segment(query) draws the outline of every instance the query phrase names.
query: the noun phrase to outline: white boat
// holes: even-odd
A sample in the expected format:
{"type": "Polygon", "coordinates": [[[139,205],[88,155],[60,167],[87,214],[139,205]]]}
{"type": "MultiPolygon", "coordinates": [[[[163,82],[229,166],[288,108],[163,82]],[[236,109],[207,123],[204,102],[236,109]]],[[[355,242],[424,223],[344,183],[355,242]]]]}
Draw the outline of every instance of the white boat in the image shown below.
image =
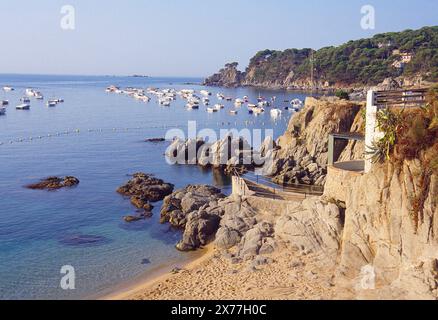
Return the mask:
{"type": "Polygon", "coordinates": [[[218,111],[221,111],[219,110],[224,109],[224,105],[220,104],[217,104],[213,107],[218,111]]]}
{"type": "Polygon", "coordinates": [[[0,115],[5,115],[6,113],[6,108],[4,107],[0,107],[0,115]]]}
{"type": "Polygon", "coordinates": [[[231,110],[228,112],[232,115],[237,115],[238,113],[238,111],[236,110],[231,110]]]}
{"type": "Polygon", "coordinates": [[[253,108],[253,113],[257,115],[258,114],[264,113],[265,112],[264,108],[260,107],[255,107],[257,108],[253,108]]]}
{"type": "Polygon", "coordinates": [[[24,104],[29,104],[30,103],[30,99],[26,97],[22,97],[21,99],[20,97],[20,101],[24,104]]]}
{"type": "Polygon", "coordinates": [[[299,99],[293,99],[291,102],[291,106],[296,109],[296,108],[301,109],[303,106],[303,102],[299,99]]]}
{"type": "Polygon", "coordinates": [[[222,93],[218,93],[217,96],[218,100],[224,100],[225,98],[225,97],[222,93]]]}
{"type": "Polygon", "coordinates": [[[1,102],[0,106],[4,106],[9,105],[9,101],[7,100],[1,100],[1,102]]]}
{"type": "Polygon", "coordinates": [[[8,86],[4,86],[3,89],[5,92],[10,92],[16,90],[12,87],[8,86]]]}
{"type": "Polygon", "coordinates": [[[186,105],[186,108],[190,110],[195,109],[199,109],[199,104],[195,104],[189,103],[186,105]]]}
{"type": "Polygon", "coordinates": [[[30,104],[19,104],[21,105],[17,105],[16,108],[18,110],[29,110],[30,108],[30,104]]]}
{"type": "Polygon", "coordinates": [[[29,88],[25,90],[25,92],[26,96],[33,97],[37,94],[36,93],[34,89],[29,88]]]}
{"type": "Polygon", "coordinates": [[[282,111],[279,109],[273,109],[270,111],[271,117],[276,118],[280,117],[282,115],[282,111]]]}
{"type": "Polygon", "coordinates": [[[58,104],[57,103],[55,100],[51,100],[49,101],[45,104],[49,107],[54,107],[58,104]]]}
{"type": "Polygon", "coordinates": [[[206,90],[202,90],[200,91],[201,95],[206,96],[211,96],[211,93],[206,90]]]}
{"type": "Polygon", "coordinates": [[[207,107],[207,112],[212,113],[218,112],[219,111],[215,108],[213,108],[209,107],[208,109],[207,107]]]}
{"type": "Polygon", "coordinates": [[[209,98],[205,97],[203,99],[202,97],[203,104],[207,106],[207,104],[208,106],[210,102],[209,98]]]}
{"type": "Polygon", "coordinates": [[[43,100],[44,98],[44,96],[40,93],[39,93],[34,97],[39,100],[43,100]]]}

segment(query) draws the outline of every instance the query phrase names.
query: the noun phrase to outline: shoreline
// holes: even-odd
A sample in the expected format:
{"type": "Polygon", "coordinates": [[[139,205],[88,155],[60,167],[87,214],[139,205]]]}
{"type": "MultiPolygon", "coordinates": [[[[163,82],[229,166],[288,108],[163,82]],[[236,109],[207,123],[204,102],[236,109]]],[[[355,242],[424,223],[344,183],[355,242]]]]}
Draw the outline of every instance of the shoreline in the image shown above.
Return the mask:
{"type": "Polygon", "coordinates": [[[168,281],[175,275],[172,270],[179,267],[183,271],[190,271],[200,266],[204,262],[213,257],[215,250],[213,244],[209,244],[204,248],[192,253],[194,256],[190,258],[182,264],[174,263],[164,266],[158,266],[154,268],[154,270],[148,272],[148,274],[132,280],[131,279],[130,284],[125,283],[117,288],[110,290],[113,292],[100,295],[95,298],[98,300],[109,301],[132,300],[139,294],[147,290],[160,283],[168,281]]]}

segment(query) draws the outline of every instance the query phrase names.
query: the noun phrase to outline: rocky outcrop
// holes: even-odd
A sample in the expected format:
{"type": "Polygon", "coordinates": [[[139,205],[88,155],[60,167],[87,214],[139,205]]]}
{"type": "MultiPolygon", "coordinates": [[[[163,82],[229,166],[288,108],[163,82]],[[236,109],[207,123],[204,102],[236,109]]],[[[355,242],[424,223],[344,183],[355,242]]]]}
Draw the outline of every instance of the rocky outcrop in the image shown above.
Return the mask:
{"type": "Polygon", "coordinates": [[[34,190],[56,190],[64,188],[70,188],[78,185],[80,182],[77,178],[70,176],[68,176],[63,178],[55,177],[49,177],[40,181],[40,182],[33,184],[27,185],[26,188],[34,190]]]}
{"type": "MultiPolygon", "coordinates": [[[[272,166],[269,170],[274,182],[281,184],[297,183],[311,185],[324,185],[326,180],[328,157],[328,142],[330,133],[361,132],[363,120],[360,112],[362,105],[333,98],[307,98],[303,110],[293,116],[285,133],[277,142],[277,149],[274,153],[272,166]]],[[[336,147],[342,160],[361,159],[364,146],[359,142],[338,141],[336,147]]]]}
{"type": "Polygon", "coordinates": [[[214,236],[219,226],[220,221],[223,214],[223,210],[220,204],[225,197],[219,189],[210,186],[202,185],[194,186],[190,185],[185,188],[177,191],[165,198],[163,204],[161,211],[161,223],[169,223],[174,227],[184,230],[183,237],[181,241],[177,244],[177,249],[184,251],[191,251],[207,244],[214,236]]]}
{"type": "Polygon", "coordinates": [[[261,146],[260,151],[255,151],[243,137],[233,138],[232,133],[224,138],[213,143],[206,143],[202,138],[183,140],[175,139],[165,153],[169,163],[174,164],[183,164],[198,165],[207,168],[221,169],[224,173],[229,174],[236,170],[242,173],[256,167],[269,166],[272,159],[273,152],[276,148],[276,144],[271,137],[267,137],[261,146]]]}
{"type": "Polygon", "coordinates": [[[225,67],[219,71],[219,72],[208,78],[204,80],[204,85],[211,86],[232,87],[236,87],[240,86],[244,77],[244,73],[243,73],[237,69],[239,63],[230,63],[225,65],[225,67]]]}
{"type": "Polygon", "coordinates": [[[117,192],[122,195],[130,198],[131,204],[137,208],[138,210],[136,215],[130,215],[123,217],[125,222],[129,223],[152,217],[152,209],[155,208],[149,203],[160,201],[173,192],[174,185],[165,182],[150,175],[142,173],[135,173],[132,179],[118,189],[117,192]]]}
{"type": "Polygon", "coordinates": [[[308,199],[302,202],[290,205],[289,210],[277,220],[275,227],[276,235],[283,240],[288,242],[291,246],[305,253],[323,252],[328,262],[335,263],[341,246],[342,233],[344,225],[345,214],[344,210],[334,203],[324,198],[308,199]]]}
{"type": "Polygon", "coordinates": [[[166,196],[172,193],[174,187],[171,183],[166,183],[162,180],[156,178],[151,175],[140,173],[134,174],[132,179],[118,189],[117,192],[122,195],[131,197],[131,202],[139,208],[148,209],[150,208],[148,202],[155,202],[163,200],[166,196]]]}

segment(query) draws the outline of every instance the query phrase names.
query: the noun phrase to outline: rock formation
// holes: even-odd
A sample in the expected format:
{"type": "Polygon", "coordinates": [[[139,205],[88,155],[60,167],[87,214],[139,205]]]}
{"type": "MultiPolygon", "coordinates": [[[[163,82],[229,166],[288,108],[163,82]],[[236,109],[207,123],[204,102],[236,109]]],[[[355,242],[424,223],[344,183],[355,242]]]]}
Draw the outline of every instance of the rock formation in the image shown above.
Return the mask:
{"type": "MultiPolygon", "coordinates": [[[[303,110],[293,116],[285,133],[277,142],[277,149],[274,153],[274,160],[271,167],[266,172],[273,177],[273,181],[280,184],[295,183],[311,185],[324,185],[326,180],[328,157],[328,142],[330,133],[343,133],[348,132],[361,133],[363,120],[360,112],[362,105],[333,98],[307,98],[303,110]]],[[[363,143],[338,141],[336,146],[342,160],[362,159],[364,147],[363,143]]]]}
{"type": "Polygon", "coordinates": [[[130,197],[131,202],[139,211],[137,216],[129,215],[124,217],[124,222],[133,222],[153,216],[152,215],[153,206],[149,203],[163,200],[167,196],[172,193],[174,186],[150,175],[142,173],[136,173],[131,180],[117,190],[118,193],[124,196],[130,197]]]}
{"type": "Polygon", "coordinates": [[[208,78],[204,80],[204,85],[213,86],[232,87],[236,87],[240,86],[245,74],[238,70],[237,71],[238,63],[230,63],[225,65],[225,67],[219,71],[219,72],[208,78]]]}
{"type": "Polygon", "coordinates": [[[63,178],[55,177],[49,177],[40,181],[40,182],[33,184],[27,185],[26,188],[36,190],[56,190],[64,188],[70,188],[78,185],[80,182],[77,178],[70,176],[68,176],[63,178]]]}
{"type": "Polygon", "coordinates": [[[261,146],[260,151],[255,151],[243,137],[233,138],[232,133],[224,138],[213,143],[206,143],[202,138],[194,139],[190,139],[183,141],[178,139],[174,140],[166,152],[166,156],[169,162],[173,164],[184,164],[197,165],[210,168],[219,169],[228,174],[236,170],[242,173],[255,168],[256,167],[269,166],[272,159],[272,153],[277,146],[271,137],[267,137],[261,146]]]}
{"type": "Polygon", "coordinates": [[[174,186],[150,175],[142,173],[135,173],[132,179],[118,189],[117,192],[122,195],[131,197],[131,202],[139,208],[143,208],[145,209],[149,208],[148,202],[155,202],[163,200],[166,196],[172,193],[174,186]]]}
{"type": "Polygon", "coordinates": [[[223,210],[219,204],[225,197],[219,189],[210,186],[202,185],[194,186],[190,185],[185,188],[177,191],[165,198],[163,204],[161,211],[161,223],[169,223],[174,227],[184,230],[183,238],[177,245],[177,249],[184,251],[191,251],[207,244],[214,236],[219,226],[219,223],[223,214],[223,210]]]}

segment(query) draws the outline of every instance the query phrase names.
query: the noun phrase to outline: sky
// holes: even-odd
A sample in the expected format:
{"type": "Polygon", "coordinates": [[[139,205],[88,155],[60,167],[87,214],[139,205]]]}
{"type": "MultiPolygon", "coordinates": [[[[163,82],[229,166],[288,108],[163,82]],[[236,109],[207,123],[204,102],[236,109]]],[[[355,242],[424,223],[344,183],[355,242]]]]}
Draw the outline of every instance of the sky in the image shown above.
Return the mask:
{"type": "Polygon", "coordinates": [[[154,76],[203,77],[214,73],[227,62],[238,61],[242,70],[246,67],[250,59],[257,51],[266,49],[309,48],[318,49],[325,46],[338,45],[350,40],[369,37],[378,33],[420,28],[424,26],[438,25],[438,0],[299,0],[119,0],[0,0],[0,73],[106,75],[125,75],[140,74],[154,76]],[[366,5],[372,5],[375,9],[375,29],[365,30],[361,27],[362,14],[361,8],[366,5]],[[74,30],[61,29],[61,21],[66,22],[66,13],[61,13],[61,8],[70,4],[74,9],[74,30]]]}

